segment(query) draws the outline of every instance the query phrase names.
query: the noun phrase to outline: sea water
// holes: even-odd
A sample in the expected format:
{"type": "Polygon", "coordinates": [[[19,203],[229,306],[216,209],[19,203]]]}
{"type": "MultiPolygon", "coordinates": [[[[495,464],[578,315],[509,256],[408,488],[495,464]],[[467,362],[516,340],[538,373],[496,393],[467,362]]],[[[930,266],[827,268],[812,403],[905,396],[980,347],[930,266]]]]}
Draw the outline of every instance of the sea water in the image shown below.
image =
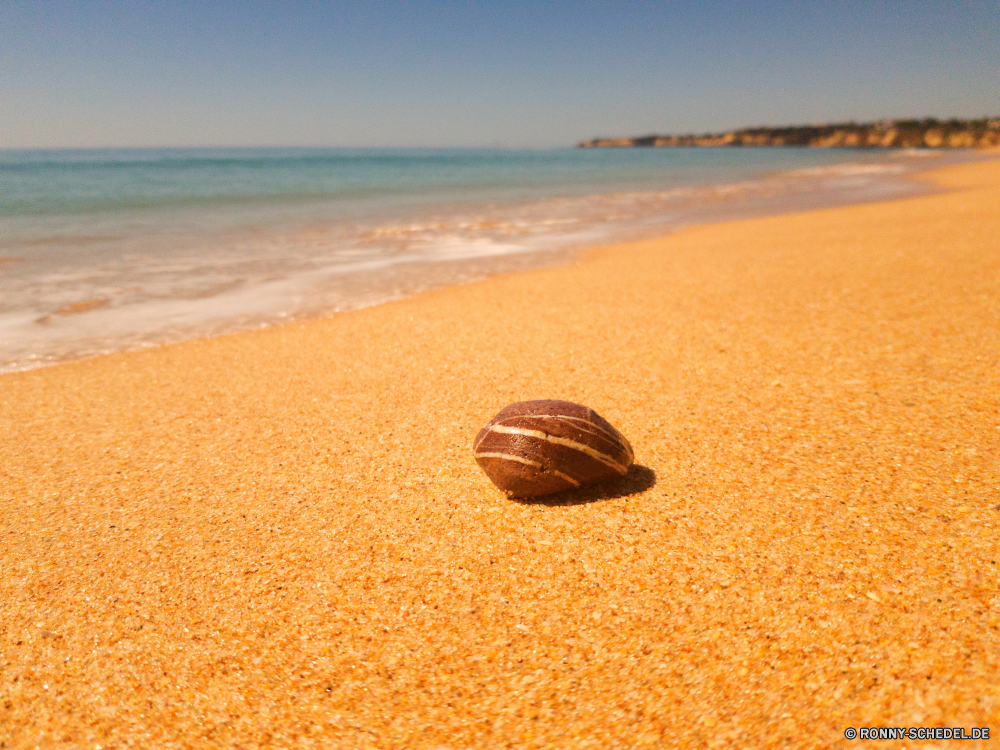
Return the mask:
{"type": "Polygon", "coordinates": [[[907,195],[921,189],[905,175],[931,160],[900,152],[799,149],[562,149],[538,151],[485,150],[247,149],[0,150],[0,373],[107,352],[268,325],[383,302],[427,288],[472,280],[495,272],[564,261],[575,249],[660,234],[694,223],[907,195]]]}

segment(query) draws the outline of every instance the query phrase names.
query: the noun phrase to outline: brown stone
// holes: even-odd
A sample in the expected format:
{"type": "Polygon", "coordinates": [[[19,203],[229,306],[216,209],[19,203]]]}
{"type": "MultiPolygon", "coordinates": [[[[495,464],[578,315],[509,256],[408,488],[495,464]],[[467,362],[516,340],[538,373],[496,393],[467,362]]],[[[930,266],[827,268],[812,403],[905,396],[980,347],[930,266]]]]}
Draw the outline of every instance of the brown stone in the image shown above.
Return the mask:
{"type": "Polygon", "coordinates": [[[625,475],[634,458],[630,443],[612,425],[590,408],[570,402],[555,400],[536,400],[515,403],[503,408],[477,435],[472,446],[476,461],[491,480],[502,490],[514,497],[533,497],[582,486],[625,475]]]}

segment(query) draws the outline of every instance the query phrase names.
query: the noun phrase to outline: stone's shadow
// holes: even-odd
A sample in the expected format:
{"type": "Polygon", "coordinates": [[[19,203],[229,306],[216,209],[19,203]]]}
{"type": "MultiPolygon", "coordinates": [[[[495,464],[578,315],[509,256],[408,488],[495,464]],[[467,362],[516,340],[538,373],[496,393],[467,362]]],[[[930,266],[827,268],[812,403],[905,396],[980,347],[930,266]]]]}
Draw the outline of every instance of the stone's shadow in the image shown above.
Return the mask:
{"type": "Polygon", "coordinates": [[[652,469],[634,463],[625,475],[619,478],[576,489],[568,490],[533,498],[510,498],[516,502],[526,505],[569,506],[585,504],[608,499],[627,497],[641,493],[654,486],[656,482],[656,474],[652,469]]]}

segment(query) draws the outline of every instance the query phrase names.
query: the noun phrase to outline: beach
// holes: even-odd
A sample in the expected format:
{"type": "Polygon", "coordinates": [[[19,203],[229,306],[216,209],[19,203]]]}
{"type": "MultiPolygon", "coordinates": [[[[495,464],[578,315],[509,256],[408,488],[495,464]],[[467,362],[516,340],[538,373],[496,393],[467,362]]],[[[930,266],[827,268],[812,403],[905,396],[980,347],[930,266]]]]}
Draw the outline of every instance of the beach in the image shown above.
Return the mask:
{"type": "Polygon", "coordinates": [[[252,148],[182,149],[0,150],[0,374],[115,352],[259,328],[359,308],[523,268],[561,264],[577,250],[662,236],[685,226],[921,194],[929,187],[912,177],[917,170],[977,158],[976,152],[834,149],[657,149],[591,150],[252,148]]]}
{"type": "Polygon", "coordinates": [[[988,727],[1000,734],[1000,253],[1000,160],[940,168],[925,174],[943,193],[689,227],[664,237],[589,249],[568,265],[512,273],[327,317],[0,375],[0,747],[243,747],[443,748],[840,747],[849,727],[988,727]],[[590,405],[630,439],[638,465],[620,482],[530,502],[509,500],[478,470],[470,448],[476,432],[510,401],[559,398],[590,405]]]}

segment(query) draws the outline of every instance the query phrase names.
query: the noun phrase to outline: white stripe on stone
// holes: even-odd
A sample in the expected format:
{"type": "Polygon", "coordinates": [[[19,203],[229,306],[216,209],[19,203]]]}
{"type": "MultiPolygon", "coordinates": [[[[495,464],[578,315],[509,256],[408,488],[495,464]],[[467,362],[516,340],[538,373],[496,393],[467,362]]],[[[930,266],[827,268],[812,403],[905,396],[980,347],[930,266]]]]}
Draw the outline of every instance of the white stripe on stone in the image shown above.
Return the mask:
{"type": "Polygon", "coordinates": [[[620,436],[609,432],[595,422],[587,418],[564,415],[523,415],[526,416],[548,419],[571,420],[584,423],[584,425],[598,431],[615,442],[620,442],[620,436]]]}
{"type": "Polygon", "coordinates": [[[474,454],[474,458],[497,458],[515,461],[527,465],[537,468],[541,468],[542,467],[541,463],[522,457],[504,453],[496,452],[478,452],[474,454]]]}
{"type": "Polygon", "coordinates": [[[582,417],[563,415],[535,414],[526,414],[524,415],[518,415],[504,419],[500,423],[516,419],[544,419],[571,420],[582,423],[577,427],[591,428],[588,432],[598,437],[603,437],[609,441],[619,446],[628,454],[630,463],[635,458],[630,447],[620,434],[613,434],[594,422],[582,417]]]}
{"type": "Polygon", "coordinates": [[[564,473],[554,469],[543,469],[541,463],[530,460],[522,457],[504,453],[496,452],[481,452],[473,454],[475,458],[495,458],[514,461],[534,467],[555,475],[569,482],[575,487],[580,487],[579,481],[564,473]]]}
{"type": "Polygon", "coordinates": [[[564,473],[554,469],[548,469],[549,472],[571,483],[575,487],[580,487],[580,482],[576,480],[572,477],[564,473]]]}
{"type": "MultiPolygon", "coordinates": [[[[621,464],[609,456],[586,445],[569,439],[549,435],[541,431],[496,424],[490,427],[490,431],[505,434],[514,434],[541,439],[554,444],[562,445],[586,454],[612,468],[623,476],[628,472],[628,467],[621,464]]],[[[533,415],[519,415],[523,417],[529,417],[533,415]]]]}

